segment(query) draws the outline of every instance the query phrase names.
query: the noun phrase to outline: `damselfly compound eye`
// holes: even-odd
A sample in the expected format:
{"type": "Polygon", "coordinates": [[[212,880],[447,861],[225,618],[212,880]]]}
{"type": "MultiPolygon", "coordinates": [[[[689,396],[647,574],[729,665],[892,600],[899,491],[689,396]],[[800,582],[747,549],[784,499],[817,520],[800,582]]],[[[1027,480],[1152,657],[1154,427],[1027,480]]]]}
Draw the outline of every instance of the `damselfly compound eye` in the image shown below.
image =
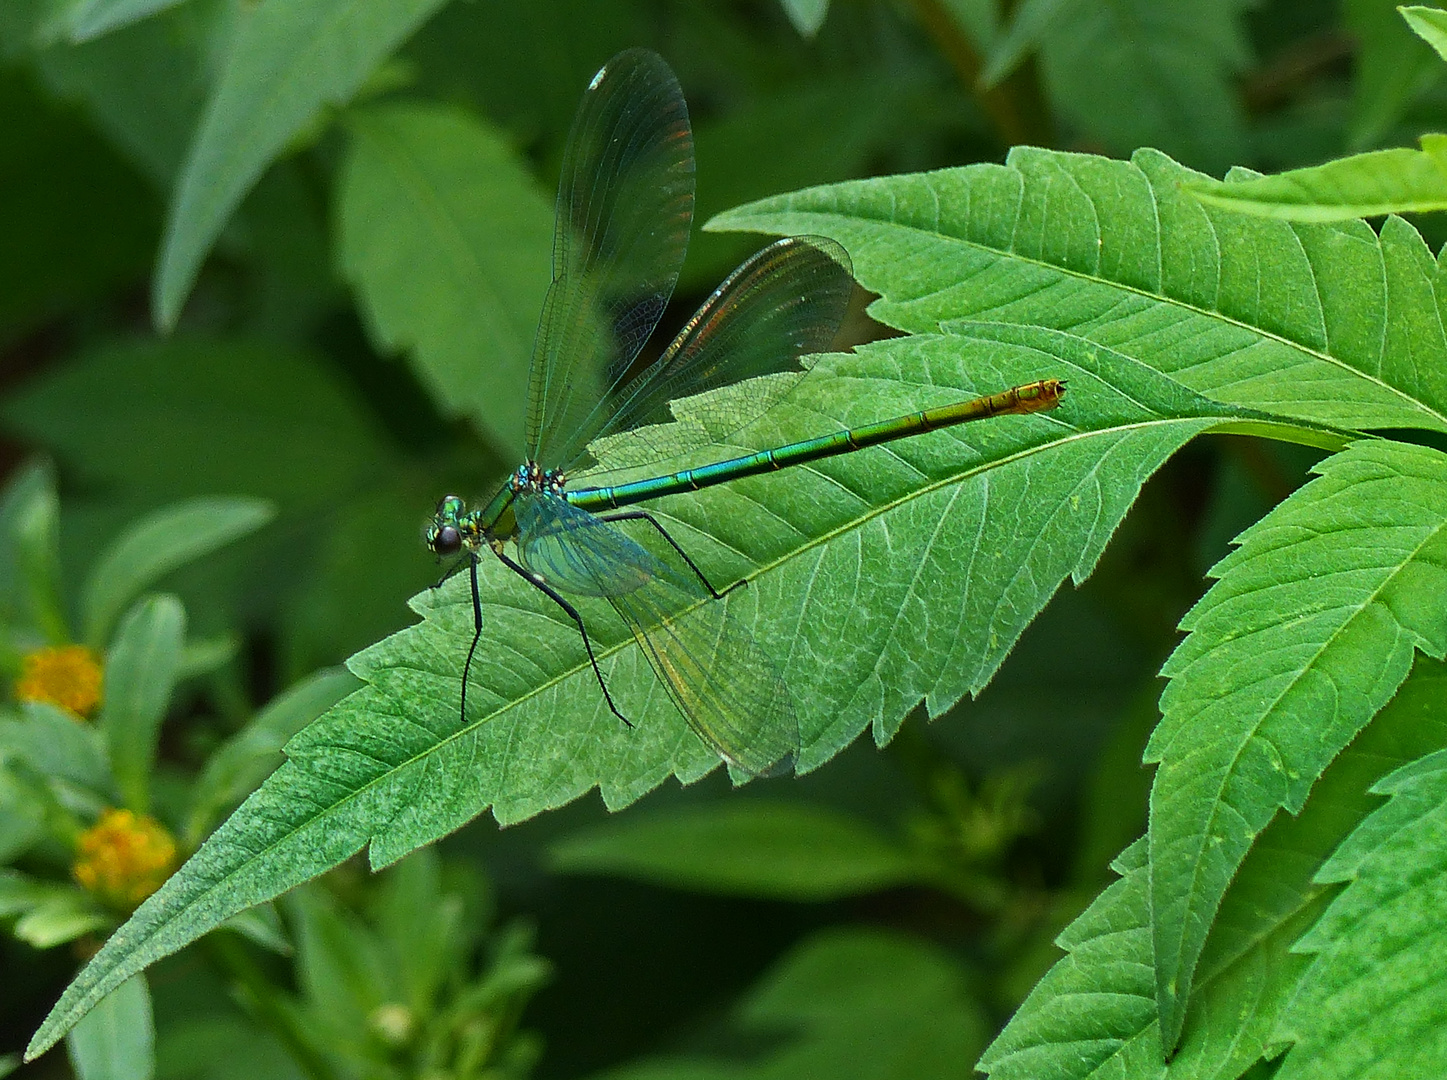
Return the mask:
{"type": "Polygon", "coordinates": [[[446,557],[456,554],[462,549],[462,538],[458,529],[450,525],[446,525],[437,530],[431,539],[431,548],[437,555],[446,557]]]}

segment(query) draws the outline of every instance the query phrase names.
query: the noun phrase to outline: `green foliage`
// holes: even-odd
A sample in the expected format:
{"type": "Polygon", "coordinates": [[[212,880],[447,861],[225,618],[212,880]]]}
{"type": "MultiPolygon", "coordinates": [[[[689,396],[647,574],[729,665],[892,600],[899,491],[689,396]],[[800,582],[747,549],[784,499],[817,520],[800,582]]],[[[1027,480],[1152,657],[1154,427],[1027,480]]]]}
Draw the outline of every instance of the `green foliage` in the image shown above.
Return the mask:
{"type": "Polygon", "coordinates": [[[500,133],[457,110],[391,104],[358,111],[350,117],[351,151],[339,184],[340,254],[344,274],[356,285],[379,346],[389,351],[409,348],[434,397],[450,414],[470,416],[514,457],[522,452],[523,397],[537,318],[546,289],[553,211],[500,133]]]}
{"type": "MultiPolygon", "coordinates": [[[[19,1046],[78,956],[91,956],[30,1045],[67,1044],[79,1077],[355,1079],[530,1075],[642,1077],[959,1076],[1006,1020],[979,1067],[1001,1077],[1434,1076],[1447,1070],[1438,1019],[1447,665],[1447,317],[1442,308],[1444,13],[1372,0],[1325,5],[1285,0],[943,0],[689,4],[610,0],[235,3],[231,0],[13,0],[0,5],[0,228],[0,469],[0,966],[0,1052],[19,1046]],[[548,282],[551,191],[578,94],[608,55],[635,43],[658,49],[679,72],[697,133],[698,236],[665,322],[674,327],[764,234],[826,234],[846,246],[870,301],[800,387],[760,421],[676,468],[1055,376],[1069,383],[1059,410],[954,429],[649,505],[713,582],[748,584],[719,602],[777,664],[800,719],[799,776],[731,789],[605,602],[580,603],[607,684],[634,727],[609,714],[572,621],[490,558],[480,569],[483,630],[461,716],[461,672],[473,631],[471,590],[418,552],[419,524],[443,491],[486,495],[516,463],[537,311],[548,282]],[[107,828],[184,865],[147,901],[99,878],[107,828]],[[104,659],[103,703],[41,694],[37,657],[85,672],[78,641],[104,659]]],[[[678,422],[740,410],[748,385],[673,403],[678,422]]]]}
{"type": "Polygon", "coordinates": [[[155,283],[154,301],[159,325],[173,328],[203,258],[235,208],[266,167],[326,106],[342,105],[352,97],[377,65],[441,0],[357,6],[335,0],[306,0],[289,5],[263,5],[242,9],[225,62],[212,91],[176,185],[155,283]]]}

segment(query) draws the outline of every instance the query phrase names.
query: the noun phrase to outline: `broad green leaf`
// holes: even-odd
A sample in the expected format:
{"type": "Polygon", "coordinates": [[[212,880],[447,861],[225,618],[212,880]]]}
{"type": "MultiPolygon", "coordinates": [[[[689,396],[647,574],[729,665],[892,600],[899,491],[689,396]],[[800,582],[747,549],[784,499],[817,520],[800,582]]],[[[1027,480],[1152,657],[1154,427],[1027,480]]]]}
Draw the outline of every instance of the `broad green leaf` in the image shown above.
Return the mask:
{"type": "MultiPolygon", "coordinates": [[[[1312,962],[1287,1013],[1278,1021],[1277,1036],[1294,1044],[1278,1075],[1281,1079],[1361,1077],[1365,1060],[1378,1075],[1429,1076],[1447,1072],[1447,1051],[1442,1020],[1443,974],[1447,969],[1447,945],[1442,926],[1443,870],[1447,857],[1447,752],[1438,751],[1392,773],[1371,789],[1391,800],[1366,819],[1317,874],[1321,883],[1348,882],[1316,925],[1297,944],[1298,951],[1312,955],[1312,962]]],[[[1423,703],[1422,716],[1439,728],[1447,721],[1447,677],[1437,679],[1436,698],[1423,703]]]]}
{"type": "Polygon", "coordinates": [[[1406,6],[1398,9],[1413,31],[1431,46],[1443,59],[1447,61],[1447,13],[1439,8],[1423,6],[1406,6]]]}
{"type": "Polygon", "coordinates": [[[1425,85],[1441,77],[1443,70],[1440,59],[1407,27],[1393,0],[1345,0],[1342,6],[1342,20],[1346,29],[1357,39],[1358,45],[1353,63],[1354,73],[1348,146],[1352,149],[1363,149],[1381,142],[1384,136],[1398,124],[1413,95],[1425,85]]]}
{"type": "Polygon", "coordinates": [[[1234,1080],[1255,1058],[1280,1054],[1276,1028],[1309,964],[1295,952],[1295,939],[1323,909],[1324,888],[1314,879],[1335,848],[1372,811],[1375,802],[1366,792],[1386,773],[1447,741],[1447,717],[1441,706],[1447,686],[1447,665],[1423,659],[1398,695],[1324,773],[1299,817],[1280,816],[1263,832],[1232,883],[1203,954],[1185,1033],[1169,1068],[1165,1065],[1155,1001],[1146,839],[1136,842],[1115,864],[1124,877],[1112,885],[1056,940],[1067,953],[1038,985],[979,1063],[994,1080],[1017,1080],[1049,1075],[1057,1080],[1161,1078],[1177,1076],[1234,1080]]]}
{"type": "Polygon", "coordinates": [[[782,6],[790,21],[801,35],[806,38],[813,38],[822,26],[828,13],[829,0],[781,0],[782,6]]]}
{"type": "Polygon", "coordinates": [[[514,457],[520,456],[527,373],[539,314],[549,281],[553,209],[500,131],[458,109],[433,105],[398,104],[364,109],[350,117],[351,144],[338,187],[339,257],[343,274],[357,289],[375,341],[383,351],[407,351],[441,411],[471,418],[514,457]]]}
{"type": "Polygon", "coordinates": [[[770,800],[745,800],[617,819],[562,839],[549,850],[552,867],[562,872],[604,874],[711,893],[808,901],[828,900],[910,884],[931,883],[938,878],[931,866],[863,821],[810,803],[770,800]]]}
{"type": "Polygon", "coordinates": [[[4,754],[0,754],[0,866],[10,865],[44,837],[46,820],[45,809],[30,797],[30,786],[17,779],[3,763],[4,754]]]}
{"type": "Polygon", "coordinates": [[[1344,427],[1408,427],[1447,431],[1447,366],[1421,360],[1447,352],[1447,297],[1441,270],[1417,232],[1400,219],[1389,218],[1379,235],[1362,222],[1321,225],[1262,220],[1202,206],[1179,185],[1200,177],[1153,151],[1138,151],[1129,162],[1017,147],[1003,166],[989,164],[834,185],[771,198],[718,216],[708,229],[830,235],[849,249],[860,284],[881,295],[870,313],[891,326],[913,332],[948,331],[955,320],[1049,326],[1124,353],[1217,400],[1344,427]]]}
{"type": "Polygon", "coordinates": [[[244,7],[224,66],[209,101],[175,189],[153,288],[154,319],[163,328],[173,327],[206,254],[237,205],[271,162],[326,106],[346,103],[378,65],[424,19],[439,6],[441,0],[397,0],[387,3],[357,4],[342,0],[293,0],[287,3],[266,3],[244,7]]]}
{"type": "Polygon", "coordinates": [[[1447,135],[1424,135],[1421,151],[1400,148],[1369,152],[1271,176],[1246,175],[1223,182],[1196,179],[1185,187],[1206,205],[1264,217],[1306,222],[1333,222],[1369,216],[1447,209],[1447,135]]]}
{"type": "Polygon", "coordinates": [[[236,805],[282,762],[282,746],[299,730],[357,687],[357,680],[349,673],[337,670],[316,673],[275,698],[241,730],[220,746],[207,762],[201,778],[194,786],[194,803],[188,816],[187,839],[191,844],[199,844],[219,816],[236,805]]]}
{"type": "Polygon", "coordinates": [[[82,42],[144,19],[185,1],[183,0],[81,0],[70,10],[70,33],[73,41],[82,42]]]}
{"type": "Polygon", "coordinates": [[[120,985],[74,1028],[67,1038],[67,1049],[78,1080],[151,1080],[155,1071],[154,1041],[155,1031],[148,988],[144,977],[137,976],[120,985]]]}
{"type": "Polygon", "coordinates": [[[99,722],[107,741],[113,774],[126,807],[146,813],[150,804],[150,775],[155,759],[161,725],[167,710],[184,639],[186,616],[181,603],[171,595],[145,597],[134,605],[123,620],[107,657],[105,695],[99,722]]]}
{"type": "Polygon", "coordinates": [[[275,907],[270,904],[263,904],[238,913],[221,924],[219,929],[229,929],[258,945],[280,955],[290,955],[294,949],[275,907]]]}
{"type": "Polygon", "coordinates": [[[1137,146],[1153,146],[1199,167],[1219,171],[1244,159],[1244,122],[1236,80],[1250,62],[1243,17],[1250,0],[1109,0],[1074,4],[1066,15],[1053,19],[1041,35],[1041,73],[1047,94],[1061,119],[1087,134],[1092,141],[1123,153],[1137,146]]]}
{"type": "Polygon", "coordinates": [[[315,1074],[306,1072],[271,1033],[235,1013],[188,1018],[176,1017],[163,1023],[157,1033],[157,1076],[163,1080],[306,1080],[314,1080],[315,1074]]]}
{"type": "Polygon", "coordinates": [[[1189,633],[1161,670],[1171,681],[1161,699],[1163,718],[1147,748],[1146,761],[1159,763],[1152,792],[1150,823],[1151,887],[1157,992],[1169,1045],[1180,1031],[1197,958],[1222,897],[1256,836],[1281,807],[1297,814],[1317,776],[1395,692],[1411,667],[1416,649],[1440,659],[1447,651],[1447,454],[1407,444],[1364,439],[1315,467],[1320,475],[1238,538],[1239,547],[1210,571],[1219,580],[1180,623],[1189,633]]]}
{"type": "MultiPolygon", "coordinates": [[[[1086,577],[1144,479],[1187,439],[1205,429],[1249,423],[1241,411],[1211,403],[1145,366],[1077,336],[998,325],[955,334],[894,339],[826,360],[772,413],[734,441],[744,447],[768,446],[1044,377],[1068,378],[1070,391],[1057,411],[940,431],[849,456],[658,502],[654,507],[711,581],[749,581],[723,601],[778,665],[793,697],[803,740],[800,770],[817,768],[867,728],[883,743],[921,702],[935,716],[988,682],[1019,635],[1065,577],[1086,577]]],[[[373,866],[384,866],[490,809],[500,822],[514,822],[599,788],[609,807],[625,806],[673,775],[690,782],[720,764],[687,728],[624,628],[603,601],[578,601],[613,696],[635,725],[627,729],[606,710],[575,626],[558,607],[489,557],[479,567],[485,630],[472,669],[467,718],[458,716],[461,671],[474,625],[466,574],[413,600],[423,621],[353,658],[351,669],[368,683],[291,740],[286,762],[110,940],[64,996],[32,1045],[43,1049],[112,985],[251,904],[267,900],[367,847],[373,866]]],[[[690,403],[675,402],[675,413],[690,421],[690,403]]],[[[750,394],[742,385],[717,394],[750,394]]]]}
{"type": "Polygon", "coordinates": [[[254,498],[220,497],[195,499],[165,507],[134,523],[107,548],[89,572],[83,591],[82,614],[86,640],[94,649],[104,648],[116,619],[137,597],[170,572],[264,526],[276,516],[273,504],[254,498]]]}

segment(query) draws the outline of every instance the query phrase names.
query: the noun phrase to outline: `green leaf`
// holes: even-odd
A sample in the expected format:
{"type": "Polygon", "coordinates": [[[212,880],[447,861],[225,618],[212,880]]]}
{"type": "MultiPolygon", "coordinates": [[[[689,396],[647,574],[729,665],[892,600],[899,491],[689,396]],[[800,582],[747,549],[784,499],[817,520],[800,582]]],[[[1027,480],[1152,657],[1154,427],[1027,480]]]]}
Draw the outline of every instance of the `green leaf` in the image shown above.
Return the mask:
{"type": "Polygon", "coordinates": [[[29,626],[34,627],[50,644],[62,644],[70,639],[61,597],[58,546],[58,527],[59,505],[51,473],[46,470],[24,479],[16,491],[16,500],[8,509],[9,540],[26,605],[29,626]]]}
{"type": "Polygon", "coordinates": [[[151,1080],[155,1071],[154,1041],[155,1033],[150,997],[145,979],[137,976],[120,985],[74,1028],[67,1038],[67,1050],[78,1080],[151,1080]]]}
{"type": "Polygon", "coordinates": [[[0,754],[19,758],[44,777],[66,781],[103,796],[109,795],[113,788],[104,740],[98,729],[49,704],[28,702],[20,719],[0,721],[0,754]]]}
{"type": "MultiPolygon", "coordinates": [[[[1323,883],[1348,882],[1319,921],[1296,945],[1314,958],[1288,1011],[1278,1024],[1277,1037],[1295,1043],[1278,1074],[1281,1080],[1360,1076],[1363,1060],[1382,1075],[1429,1076],[1447,1071],[1447,1049],[1441,1022],[1443,974],[1447,969],[1447,944],[1442,925],[1442,877],[1447,855],[1447,752],[1437,751],[1391,774],[1371,789],[1391,800],[1365,820],[1321,869],[1316,879],[1323,883]]],[[[1424,704],[1438,727],[1447,719],[1447,678],[1438,678],[1436,699],[1424,704]]]]}
{"type": "Polygon", "coordinates": [[[807,901],[829,900],[908,884],[929,883],[936,879],[930,866],[862,820],[807,803],[752,799],[617,819],[568,837],[553,845],[549,853],[552,867],[560,872],[603,874],[710,893],[807,901]]]}
{"type": "Polygon", "coordinates": [[[234,807],[283,761],[282,747],[295,733],[359,686],[355,677],[343,670],[317,672],[276,697],[240,731],[220,746],[207,762],[201,778],[193,787],[194,803],[188,816],[187,840],[198,845],[219,816],[234,807]]]}
{"type": "Polygon", "coordinates": [[[1202,168],[1221,170],[1244,159],[1244,122],[1236,80],[1249,63],[1250,53],[1242,17],[1249,0],[1118,0],[1075,4],[1066,15],[1053,20],[1042,33],[1041,72],[1047,93],[1059,116],[1099,143],[1123,153],[1137,146],[1153,146],[1202,168]]]}
{"type": "MultiPolygon", "coordinates": [[[[1023,629],[1066,575],[1084,579],[1146,476],[1195,432],[1243,421],[1240,411],[1211,404],[1150,369],[1090,342],[1053,332],[984,325],[975,333],[896,339],[822,362],[789,398],[736,443],[762,447],[1051,375],[1069,378],[1071,391],[1057,411],[941,431],[823,463],[661,501],[654,508],[713,581],[749,580],[724,601],[770,655],[778,657],[800,719],[805,772],[825,762],[868,726],[882,743],[921,701],[934,716],[987,683],[1023,629]]],[[[461,670],[472,634],[472,608],[465,574],[413,601],[425,620],[352,659],[352,670],[369,683],[290,741],[285,763],[110,940],[67,993],[32,1045],[42,1049],[111,985],[247,906],[273,897],[368,846],[373,866],[382,866],[460,826],[490,806],[500,822],[514,822],[599,787],[610,808],[628,804],[673,774],[690,781],[720,764],[672,708],[627,632],[599,601],[579,600],[612,694],[636,725],[628,730],[607,713],[576,628],[558,608],[490,558],[478,572],[485,620],[464,721],[457,712],[461,670]]],[[[742,385],[715,393],[750,394],[742,385]]]]}
{"type": "Polygon", "coordinates": [[[1210,571],[1219,580],[1180,623],[1190,633],[1161,670],[1171,681],[1161,699],[1163,718],[1147,749],[1146,761],[1159,763],[1150,803],[1151,884],[1157,989],[1168,1046],[1180,1030],[1197,958],[1220,901],[1253,840],[1280,807],[1297,814],[1317,776],[1396,691],[1411,667],[1416,649],[1441,659],[1447,646],[1447,455],[1420,446],[1363,440],[1314,468],[1320,474],[1238,538],[1239,547],[1210,571]]]}
{"type": "Polygon", "coordinates": [[[830,235],[850,251],[859,283],[881,295],[869,312],[892,327],[916,333],[948,329],[955,320],[1050,326],[1124,353],[1217,400],[1344,427],[1408,427],[1447,431],[1447,365],[1421,363],[1420,357],[1447,352],[1447,297],[1436,262],[1417,232],[1400,219],[1388,219],[1379,235],[1363,223],[1299,224],[1250,218],[1202,206],[1179,185],[1200,177],[1153,151],[1138,151],[1129,162],[1017,147],[1004,166],[982,165],[834,185],[772,198],[719,215],[708,229],[830,235]]]}
{"type": "Polygon", "coordinates": [[[34,460],[16,470],[0,494],[0,625],[13,631],[31,620],[34,604],[31,597],[31,582],[23,564],[23,529],[38,513],[45,514],[44,507],[56,505],[54,468],[44,460],[34,460]]]}
{"type": "Polygon", "coordinates": [[[787,17],[802,37],[813,38],[822,26],[827,16],[830,0],[780,0],[787,17]]]}
{"type": "MultiPolygon", "coordinates": [[[[36,75],[53,95],[81,104],[93,122],[130,161],[162,190],[169,190],[181,165],[209,93],[216,53],[224,46],[228,18],[235,10],[222,0],[185,3],[81,45],[58,43],[34,55],[36,75]]],[[[158,235],[147,235],[147,256],[152,258],[158,235]]],[[[150,270],[149,262],[138,270],[143,274],[150,270]]]]}
{"type": "Polygon", "coordinates": [[[218,929],[230,929],[255,944],[281,955],[290,955],[294,950],[285,928],[275,907],[270,904],[263,904],[238,913],[222,923],[218,929]]]}
{"type": "Polygon", "coordinates": [[[107,658],[105,698],[99,722],[108,744],[113,773],[125,805],[138,812],[147,812],[150,802],[149,780],[155,759],[161,725],[166,713],[182,649],[186,618],[184,608],[174,596],[149,596],[137,602],[123,620],[107,658]]]}
{"type": "Polygon", "coordinates": [[[1369,152],[1271,176],[1246,175],[1223,182],[1196,180],[1184,186],[1206,205],[1264,217],[1307,222],[1333,222],[1368,216],[1447,209],[1447,135],[1424,135],[1421,152],[1402,148],[1369,152]]]}
{"type": "Polygon", "coordinates": [[[1413,31],[1431,46],[1443,59],[1447,61],[1447,12],[1435,7],[1417,6],[1405,6],[1398,9],[1413,31]]]}
{"type": "Polygon", "coordinates": [[[87,893],[75,886],[50,886],[47,894],[18,919],[12,932],[16,938],[39,950],[51,948],[114,925],[110,916],[99,909],[87,893]]]}
{"type": "Polygon", "coordinates": [[[81,0],[70,12],[70,28],[72,41],[82,42],[151,16],[185,1],[183,0],[81,0]]]}
{"type": "Polygon", "coordinates": [[[469,417],[515,457],[521,456],[523,399],[538,317],[549,281],[553,209],[500,131],[454,107],[402,104],[366,108],[350,117],[351,144],[338,187],[341,272],[357,289],[375,341],[383,351],[407,351],[437,404],[448,415],[469,417]]]}
{"type": "Polygon", "coordinates": [[[1116,861],[1123,878],[1112,885],[1056,940],[1068,952],[1042,980],[979,1063],[994,1080],[1020,1080],[1042,1076],[1065,1080],[1181,1076],[1235,1078],[1255,1059],[1281,1053],[1276,1027],[1309,966],[1293,944],[1323,908],[1324,888],[1314,879],[1335,848],[1374,808],[1368,790],[1381,776],[1447,741],[1447,665],[1423,659],[1396,698],[1326,770],[1299,817],[1278,816],[1260,836],[1228,891],[1198,967],[1190,1020],[1169,1069],[1164,1064],[1153,975],[1147,843],[1143,837],[1116,861]]]}
{"type": "Polygon", "coordinates": [[[244,7],[227,57],[176,185],[153,289],[154,314],[159,327],[173,328],[205,255],[237,205],[275,157],[327,106],[345,104],[384,58],[440,5],[441,0],[410,0],[360,5],[343,0],[295,0],[289,3],[266,3],[244,7]]]}
{"type": "Polygon", "coordinates": [[[134,523],[109,546],[93,566],[84,586],[82,609],[86,641],[95,649],[103,648],[120,613],[139,596],[168,573],[262,527],[275,517],[276,508],[267,501],[251,498],[198,498],[163,508],[134,523]]]}
{"type": "Polygon", "coordinates": [[[1023,0],[1012,9],[1010,24],[991,49],[979,81],[983,87],[993,88],[1010,75],[1028,55],[1040,47],[1043,39],[1051,28],[1070,16],[1080,5],[1079,0],[1023,0]]]}

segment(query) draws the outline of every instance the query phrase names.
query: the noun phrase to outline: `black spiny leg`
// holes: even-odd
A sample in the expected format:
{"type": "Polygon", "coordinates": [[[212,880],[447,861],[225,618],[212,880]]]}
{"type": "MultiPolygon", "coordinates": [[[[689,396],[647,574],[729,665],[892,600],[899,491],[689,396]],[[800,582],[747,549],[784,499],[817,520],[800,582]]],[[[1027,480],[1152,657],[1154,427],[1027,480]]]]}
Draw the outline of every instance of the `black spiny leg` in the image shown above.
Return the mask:
{"type": "Polygon", "coordinates": [[[582,619],[576,608],[565,599],[543,579],[529,571],[500,551],[494,552],[502,563],[533,587],[538,589],[559,605],[578,627],[595,675],[609,708],[627,727],[632,728],[633,724],[616,706],[601,673],[589,637],[582,619]]]}
{"type": "MultiPolygon", "coordinates": [[[[462,724],[466,723],[466,704],[467,690],[470,668],[480,637],[482,626],[482,617],[477,572],[478,559],[475,554],[469,553],[467,557],[470,564],[470,580],[475,629],[465,662],[462,682],[461,705],[460,717],[462,724]]],[[[444,581],[460,568],[460,562],[442,580],[444,581]]]]}
{"type": "Polygon", "coordinates": [[[634,520],[640,520],[649,523],[675,551],[704,586],[714,599],[721,599],[735,589],[747,584],[746,579],[741,579],[720,592],[716,590],[690,557],[654,516],[646,511],[632,510],[603,515],[598,515],[600,520],[611,522],[634,520]]]}

